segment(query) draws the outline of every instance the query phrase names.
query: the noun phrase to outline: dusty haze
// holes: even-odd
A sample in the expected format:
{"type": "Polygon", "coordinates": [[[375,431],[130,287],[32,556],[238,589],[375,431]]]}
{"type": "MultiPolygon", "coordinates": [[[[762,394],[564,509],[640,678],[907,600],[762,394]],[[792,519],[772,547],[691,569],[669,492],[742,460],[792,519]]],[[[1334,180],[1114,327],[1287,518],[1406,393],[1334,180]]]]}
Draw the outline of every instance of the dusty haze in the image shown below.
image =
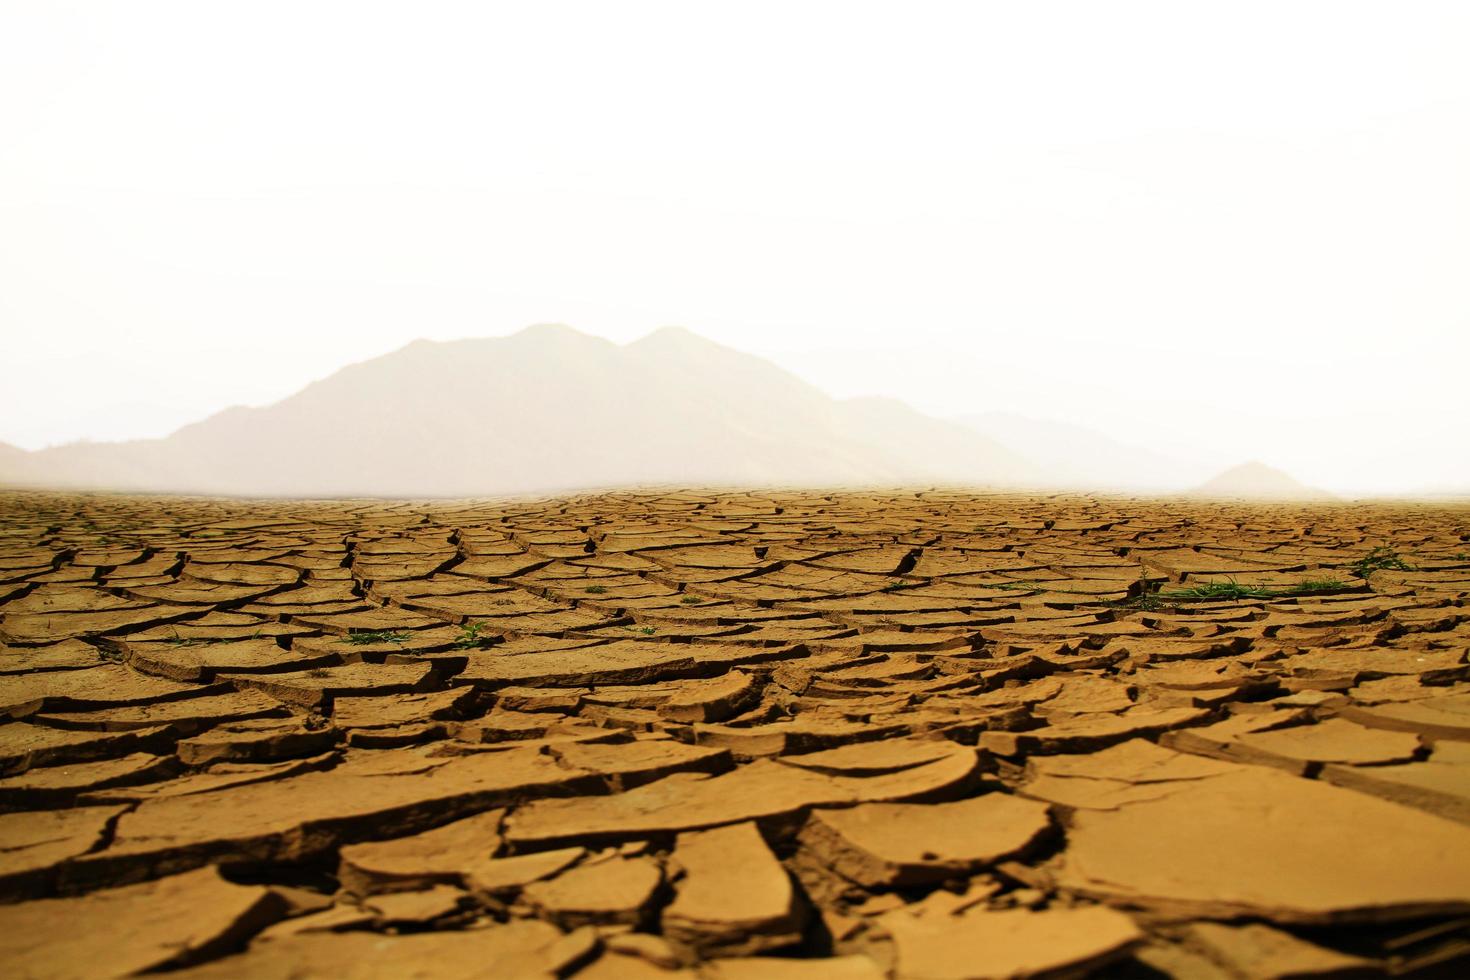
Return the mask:
{"type": "Polygon", "coordinates": [[[510,336],[532,322],[564,322],[622,345],[670,323],[793,372],[825,396],[894,398],[935,419],[1013,416],[1084,448],[1117,443],[1182,487],[1254,459],[1333,494],[1448,492],[1470,488],[1467,300],[1463,272],[1470,264],[1470,9],[1455,3],[1143,4],[927,5],[921,10],[745,4],[736,16],[683,4],[434,5],[433,11],[349,4],[7,3],[0,24],[0,441],[30,450],[77,440],[157,438],[236,405],[268,407],[347,366],[427,341],[510,336]]]}
{"type": "Polygon", "coordinates": [[[1333,496],[1258,461],[1243,463],[1200,483],[1189,464],[1108,439],[1086,427],[1049,424],[998,413],[950,421],[931,418],[892,398],[833,399],[769,361],[725,347],[681,328],[663,328],[624,346],[561,325],[543,323],[504,338],[414,343],[387,355],[347,367],[270,407],[227,409],[161,439],[76,443],[32,452],[0,444],[0,486],[175,492],[288,497],[479,497],[604,488],[664,486],[834,488],[936,486],[1162,492],[1223,499],[1330,500],[1333,496]]]}

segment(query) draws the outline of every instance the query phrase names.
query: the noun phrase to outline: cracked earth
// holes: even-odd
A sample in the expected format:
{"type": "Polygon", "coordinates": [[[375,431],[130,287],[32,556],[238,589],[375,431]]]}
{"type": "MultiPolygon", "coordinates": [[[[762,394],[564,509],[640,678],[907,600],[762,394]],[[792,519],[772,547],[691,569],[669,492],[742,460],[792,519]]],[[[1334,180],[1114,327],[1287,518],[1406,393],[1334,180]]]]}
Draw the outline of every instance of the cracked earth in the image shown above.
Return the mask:
{"type": "Polygon", "coordinates": [[[98,977],[162,970],[189,977],[881,978],[1466,975],[1470,947],[1470,509],[1445,506],[1291,506],[975,494],[622,493],[513,503],[262,502],[13,492],[0,495],[0,969],[11,977],[98,977]]]}

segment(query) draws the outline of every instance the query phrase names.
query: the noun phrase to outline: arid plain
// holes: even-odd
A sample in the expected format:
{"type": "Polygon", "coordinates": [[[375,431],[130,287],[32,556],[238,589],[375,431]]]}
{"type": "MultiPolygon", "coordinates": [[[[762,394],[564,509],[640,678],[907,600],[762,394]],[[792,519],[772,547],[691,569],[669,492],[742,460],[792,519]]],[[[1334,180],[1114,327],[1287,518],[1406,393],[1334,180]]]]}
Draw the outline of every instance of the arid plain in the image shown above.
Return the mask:
{"type": "Polygon", "coordinates": [[[1470,508],[1456,505],[1257,504],[933,491],[848,494],[648,491],[507,502],[286,502],[15,492],[0,494],[0,974],[17,977],[109,976],[164,969],[196,977],[956,978],[1070,975],[1228,977],[1466,974],[1470,949],[1470,508]]]}

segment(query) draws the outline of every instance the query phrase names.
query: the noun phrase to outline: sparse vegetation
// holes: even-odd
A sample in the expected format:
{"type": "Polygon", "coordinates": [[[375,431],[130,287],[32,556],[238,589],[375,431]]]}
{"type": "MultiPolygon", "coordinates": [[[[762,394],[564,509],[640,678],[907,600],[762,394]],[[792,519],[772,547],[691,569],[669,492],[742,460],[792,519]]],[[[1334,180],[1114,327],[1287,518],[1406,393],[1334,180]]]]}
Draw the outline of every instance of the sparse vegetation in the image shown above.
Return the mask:
{"type": "Polygon", "coordinates": [[[698,604],[703,601],[700,597],[691,595],[686,595],[679,601],[684,605],[693,605],[698,604]]]}
{"type": "Polygon", "coordinates": [[[1160,592],[1156,594],[1162,599],[1193,600],[1214,600],[1263,599],[1280,597],[1286,593],[1266,587],[1243,585],[1233,580],[1223,582],[1208,582],[1191,587],[1160,592]]]}
{"type": "Polygon", "coordinates": [[[479,649],[489,646],[494,638],[482,635],[486,625],[482,623],[466,623],[461,626],[460,635],[454,640],[452,645],[456,649],[479,649]]]}
{"type": "Polygon", "coordinates": [[[657,628],[650,626],[625,625],[621,627],[627,631],[636,633],[647,636],[651,636],[657,634],[657,628]]]}
{"type": "Polygon", "coordinates": [[[307,676],[318,678],[323,678],[331,676],[331,673],[328,669],[320,667],[311,668],[306,671],[307,676]]]}
{"type": "Polygon", "coordinates": [[[592,594],[605,594],[607,591],[607,587],[600,585],[590,585],[585,588],[585,592],[592,594]]]}
{"type": "Polygon", "coordinates": [[[1346,582],[1333,578],[1304,580],[1287,587],[1277,588],[1262,586],[1244,585],[1233,580],[1204,582],[1197,585],[1169,590],[1149,589],[1146,583],[1140,583],[1141,592],[1126,599],[1104,603],[1110,608],[1132,611],[1157,611],[1176,607],[1180,603],[1195,601],[1224,601],[1248,599],[1271,599],[1288,598],[1298,595],[1343,590],[1351,587],[1346,582]]]}
{"type": "Polygon", "coordinates": [[[377,631],[353,630],[346,636],[341,638],[340,642],[356,645],[365,645],[385,643],[402,643],[408,640],[409,636],[406,632],[398,631],[377,631]]]}
{"type": "Polygon", "coordinates": [[[1415,568],[1406,562],[1395,550],[1388,546],[1378,546],[1373,548],[1364,556],[1352,564],[1351,568],[1358,577],[1366,579],[1373,572],[1383,570],[1394,570],[1411,571],[1415,568]]]}
{"type": "Polygon", "coordinates": [[[1128,611],[1137,611],[1152,612],[1159,611],[1165,608],[1165,603],[1161,600],[1156,592],[1145,592],[1125,599],[1104,603],[1110,608],[1128,611]]]}

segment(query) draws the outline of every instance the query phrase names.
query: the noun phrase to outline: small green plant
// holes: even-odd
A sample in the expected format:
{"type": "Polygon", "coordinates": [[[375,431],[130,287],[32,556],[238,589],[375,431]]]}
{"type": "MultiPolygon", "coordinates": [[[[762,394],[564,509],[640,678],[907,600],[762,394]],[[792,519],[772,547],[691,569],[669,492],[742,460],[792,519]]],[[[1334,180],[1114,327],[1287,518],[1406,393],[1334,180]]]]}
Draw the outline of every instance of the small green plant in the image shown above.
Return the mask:
{"type": "Polygon", "coordinates": [[[590,585],[585,588],[585,592],[592,594],[605,594],[607,591],[607,587],[600,585],[590,585]]]}
{"type": "Polygon", "coordinates": [[[1112,609],[1130,612],[1134,611],[1155,612],[1164,609],[1167,605],[1160,599],[1158,591],[1146,591],[1123,599],[1104,602],[1105,606],[1112,609]]]}
{"type": "Polygon", "coordinates": [[[318,678],[330,677],[331,673],[328,669],[320,667],[315,668],[311,668],[306,671],[307,676],[318,678]]]}
{"type": "Polygon", "coordinates": [[[638,627],[633,625],[622,625],[623,629],[630,632],[635,632],[642,635],[649,636],[656,634],[657,630],[655,627],[649,626],[638,627]]]}
{"type": "Polygon", "coordinates": [[[1371,573],[1381,570],[1394,570],[1411,571],[1415,569],[1409,564],[1393,549],[1387,546],[1378,546],[1373,548],[1364,556],[1352,564],[1351,568],[1358,577],[1366,579],[1371,573]]]}
{"type": "Polygon", "coordinates": [[[1470,555],[1463,551],[1451,555],[1451,558],[1455,560],[1465,561],[1470,560],[1470,555]]]}
{"type": "Polygon", "coordinates": [[[461,626],[461,635],[454,640],[453,645],[454,649],[479,649],[490,645],[491,637],[483,636],[482,632],[487,624],[481,623],[466,623],[461,626]]]}
{"type": "Polygon", "coordinates": [[[365,645],[385,643],[402,643],[408,640],[409,636],[406,632],[398,631],[377,631],[353,630],[339,641],[354,645],[365,645]]]}
{"type": "Polygon", "coordinates": [[[702,601],[700,597],[691,595],[686,595],[679,601],[684,605],[693,605],[698,604],[702,601]]]}
{"type": "Polygon", "coordinates": [[[1208,582],[1189,587],[1169,590],[1144,590],[1126,599],[1103,603],[1110,608],[1132,611],[1156,611],[1177,606],[1179,602],[1197,601],[1286,598],[1294,595],[1343,590],[1349,588],[1348,584],[1338,579],[1325,578],[1302,581],[1290,587],[1280,589],[1261,586],[1242,585],[1232,579],[1224,582],[1208,582]]]}
{"type": "Polygon", "coordinates": [[[1242,585],[1232,579],[1225,582],[1209,582],[1193,587],[1158,592],[1161,598],[1185,600],[1217,600],[1262,599],[1275,598],[1285,594],[1277,590],[1264,587],[1242,585]]]}

